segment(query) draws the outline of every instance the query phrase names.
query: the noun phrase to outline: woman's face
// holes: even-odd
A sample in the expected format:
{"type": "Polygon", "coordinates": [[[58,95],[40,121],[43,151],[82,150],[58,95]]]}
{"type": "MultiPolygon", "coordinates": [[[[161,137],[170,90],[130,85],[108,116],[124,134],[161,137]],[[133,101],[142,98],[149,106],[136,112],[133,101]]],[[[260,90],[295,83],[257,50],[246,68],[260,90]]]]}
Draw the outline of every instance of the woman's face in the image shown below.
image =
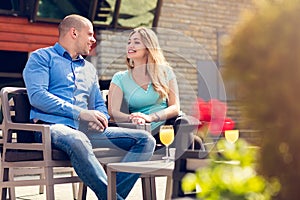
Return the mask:
{"type": "Polygon", "coordinates": [[[141,37],[140,33],[137,32],[132,35],[131,36],[128,41],[127,48],[127,57],[134,60],[137,59],[139,59],[146,58],[147,52],[146,46],[142,43],[141,37]]]}

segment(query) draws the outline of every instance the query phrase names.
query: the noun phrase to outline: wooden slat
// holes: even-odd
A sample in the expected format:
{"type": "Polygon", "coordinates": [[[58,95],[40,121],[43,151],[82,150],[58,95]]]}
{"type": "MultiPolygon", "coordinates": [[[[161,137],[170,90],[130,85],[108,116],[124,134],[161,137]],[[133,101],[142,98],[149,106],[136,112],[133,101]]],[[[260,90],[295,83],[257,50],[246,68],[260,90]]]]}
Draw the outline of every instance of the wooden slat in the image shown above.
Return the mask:
{"type": "Polygon", "coordinates": [[[27,33],[39,34],[48,35],[53,35],[58,36],[58,28],[57,30],[58,25],[57,24],[45,23],[33,23],[29,22],[27,18],[20,17],[0,16],[0,31],[7,32],[27,33]]]}
{"type": "Polygon", "coordinates": [[[4,16],[0,16],[0,22],[3,23],[18,24],[24,24],[29,23],[27,18],[18,17],[4,16]]]}
{"type": "Polygon", "coordinates": [[[30,23],[27,18],[17,17],[4,16],[0,16],[0,50],[15,51],[26,52],[30,52],[40,48],[53,45],[57,41],[58,33],[57,24],[35,23],[30,23]]]}
{"type": "Polygon", "coordinates": [[[58,30],[56,25],[55,27],[50,25],[46,26],[43,24],[13,24],[3,23],[4,22],[0,23],[0,32],[17,33],[30,34],[43,35],[47,35],[58,36],[58,30]]]}
{"type": "Polygon", "coordinates": [[[53,44],[57,41],[57,37],[55,36],[45,36],[39,35],[41,36],[31,34],[13,33],[0,32],[0,41],[13,42],[29,43],[42,44],[48,45],[53,44]]]}
{"type": "Polygon", "coordinates": [[[50,45],[40,44],[34,44],[26,43],[10,42],[0,41],[0,50],[12,51],[27,52],[31,52],[39,48],[45,47],[50,45]]]}
{"type": "Polygon", "coordinates": [[[12,78],[22,78],[22,76],[23,78],[22,73],[12,73],[4,72],[0,72],[0,79],[1,77],[12,78]]]}
{"type": "MultiPolygon", "coordinates": [[[[31,52],[39,48],[41,48],[54,45],[58,38],[58,29],[57,24],[45,23],[33,23],[29,22],[27,18],[6,16],[0,16],[0,50],[9,51],[31,52]]],[[[96,55],[96,43],[92,46],[92,50],[89,55],[96,55]]]]}

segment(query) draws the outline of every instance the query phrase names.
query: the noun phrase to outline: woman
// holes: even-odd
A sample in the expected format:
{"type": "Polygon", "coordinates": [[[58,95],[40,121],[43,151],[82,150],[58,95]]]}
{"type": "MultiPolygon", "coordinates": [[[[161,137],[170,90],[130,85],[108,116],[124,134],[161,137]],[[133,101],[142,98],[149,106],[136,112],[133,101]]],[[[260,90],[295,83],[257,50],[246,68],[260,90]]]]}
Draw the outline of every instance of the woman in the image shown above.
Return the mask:
{"type": "Polygon", "coordinates": [[[132,122],[138,124],[142,124],[150,121],[153,134],[157,133],[160,125],[164,124],[166,120],[175,117],[179,115],[180,107],[178,91],[178,87],[175,75],[165,58],[158,42],[158,39],[156,35],[151,29],[141,27],[135,29],[130,33],[127,46],[127,52],[126,61],[128,68],[126,71],[118,72],[113,76],[109,90],[108,107],[109,114],[115,122],[132,122]],[[123,112],[121,108],[124,101],[128,106],[128,112],[123,112]]]}

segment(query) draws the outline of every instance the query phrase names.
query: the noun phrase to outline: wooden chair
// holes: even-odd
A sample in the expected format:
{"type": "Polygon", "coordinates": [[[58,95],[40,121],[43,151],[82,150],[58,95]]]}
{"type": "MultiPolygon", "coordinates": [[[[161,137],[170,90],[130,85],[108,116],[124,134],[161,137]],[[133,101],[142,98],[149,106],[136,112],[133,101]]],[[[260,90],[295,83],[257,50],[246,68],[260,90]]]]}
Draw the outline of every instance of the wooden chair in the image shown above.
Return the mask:
{"type": "Polygon", "coordinates": [[[176,161],[175,160],[175,165],[173,173],[172,184],[172,199],[180,198],[185,197],[196,197],[196,192],[187,194],[182,191],[181,186],[182,182],[181,181],[182,179],[187,173],[191,172],[195,172],[196,169],[207,166],[209,162],[209,159],[207,159],[208,154],[209,153],[201,150],[186,150],[183,154],[182,153],[176,161]]]}
{"type": "Polygon", "coordinates": [[[196,169],[206,166],[209,162],[208,157],[209,152],[204,149],[200,149],[196,150],[192,149],[192,144],[194,139],[194,135],[190,133],[191,134],[186,134],[186,129],[190,127],[183,125],[181,125],[180,130],[177,134],[176,147],[175,162],[172,179],[172,199],[179,199],[183,197],[195,197],[196,193],[186,194],[181,190],[181,181],[186,173],[191,172],[195,172],[196,169]]]}
{"type": "MultiPolygon", "coordinates": [[[[72,167],[68,157],[64,152],[51,148],[50,125],[34,124],[28,123],[29,119],[29,115],[30,105],[27,97],[25,88],[20,88],[6,87],[1,90],[1,97],[3,113],[3,126],[2,130],[3,138],[3,147],[1,165],[1,183],[0,181],[2,199],[6,199],[6,188],[13,188],[17,186],[42,185],[46,185],[46,195],[47,199],[54,199],[54,184],[63,183],[71,183],[80,182],[80,180],[77,176],[73,176],[61,178],[54,177],[54,168],[68,167],[72,167]],[[44,176],[37,180],[15,180],[11,175],[15,169],[21,170],[24,169],[22,173],[37,174],[37,169],[41,169],[44,176]],[[39,131],[42,135],[42,143],[34,143],[34,131],[39,131]]],[[[14,193],[10,193],[12,199],[15,198],[14,193]]]]}
{"type": "MultiPolygon", "coordinates": [[[[25,168],[11,168],[9,174],[9,179],[12,180],[17,176],[34,175],[36,175],[40,177],[44,176],[44,174],[43,170],[39,168],[35,168],[35,170],[29,170],[25,168]]],[[[2,159],[1,153],[2,155],[3,140],[3,136],[2,131],[3,127],[4,127],[2,123],[3,121],[3,116],[2,112],[1,99],[0,100],[0,111],[1,109],[0,116],[0,143],[1,151],[0,158],[2,159]]],[[[72,177],[75,173],[74,169],[70,167],[71,168],[67,167],[69,168],[64,168],[54,169],[54,173],[57,174],[59,173],[70,174],[72,177]]],[[[14,187],[10,187],[12,188],[9,188],[9,199],[16,199],[14,187]]],[[[77,192],[77,187],[75,183],[73,183],[72,186],[73,191],[73,195],[74,199],[77,199],[78,191],[77,192]]],[[[40,185],[39,190],[39,194],[43,194],[44,192],[44,186],[42,185],[40,185]]],[[[2,177],[1,174],[0,177],[2,177]]]]}
{"type": "MultiPolygon", "coordinates": [[[[4,118],[2,126],[3,132],[3,150],[1,164],[1,178],[0,187],[3,188],[0,192],[3,200],[6,196],[6,188],[13,188],[17,186],[42,185],[46,185],[46,195],[47,199],[54,199],[54,184],[67,183],[73,183],[82,181],[75,174],[69,177],[59,178],[54,177],[54,172],[63,170],[67,168],[73,170],[68,157],[64,152],[51,148],[50,126],[43,124],[33,124],[29,122],[29,114],[31,106],[30,106],[26,90],[26,88],[10,87],[6,87],[1,90],[1,98],[4,118]],[[38,173],[42,175],[40,180],[34,180],[14,181],[14,174],[23,174],[22,170],[26,170],[26,173],[36,174],[38,173]],[[42,143],[34,143],[34,131],[42,132],[42,143]],[[17,173],[15,169],[20,170],[17,173]],[[15,134],[15,140],[13,137],[15,134]]],[[[104,165],[110,162],[116,162],[120,161],[126,152],[120,150],[108,148],[100,148],[94,150],[96,156],[100,162],[100,163],[104,165]]],[[[140,125],[136,125],[129,123],[123,123],[121,127],[150,130],[150,124],[140,125]]],[[[79,199],[85,199],[87,194],[79,190],[79,199]]],[[[15,198],[13,192],[11,200],[15,198]]]]}
{"type": "MultiPolygon", "coordinates": [[[[13,188],[19,186],[42,185],[46,185],[46,196],[48,200],[54,200],[54,184],[70,183],[81,182],[81,181],[77,175],[66,177],[55,177],[54,175],[55,169],[67,167],[72,167],[68,157],[63,151],[51,148],[50,126],[43,124],[33,124],[29,122],[29,116],[30,106],[25,88],[10,87],[6,87],[1,90],[1,97],[3,113],[2,133],[3,135],[3,147],[1,163],[1,174],[0,191],[3,200],[6,198],[6,188],[13,188]],[[42,170],[43,176],[37,180],[14,180],[10,174],[13,169],[22,169],[26,169],[27,174],[31,169],[33,174],[37,174],[36,170],[38,169],[42,170]],[[42,136],[42,143],[34,143],[34,131],[41,132],[42,136]]],[[[95,149],[95,154],[103,163],[112,161],[114,162],[119,160],[126,153],[119,150],[106,148],[95,149]]],[[[80,198],[85,199],[85,197],[81,197],[80,198]]]]}

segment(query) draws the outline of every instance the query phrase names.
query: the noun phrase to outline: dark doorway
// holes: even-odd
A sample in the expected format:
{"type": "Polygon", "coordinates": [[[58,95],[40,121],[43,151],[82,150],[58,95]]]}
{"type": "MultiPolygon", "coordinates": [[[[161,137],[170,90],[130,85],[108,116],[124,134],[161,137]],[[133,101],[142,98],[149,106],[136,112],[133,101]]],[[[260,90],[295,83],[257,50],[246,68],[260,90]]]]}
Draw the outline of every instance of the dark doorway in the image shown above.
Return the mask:
{"type": "Polygon", "coordinates": [[[0,67],[0,88],[4,87],[5,86],[19,86],[23,87],[24,85],[23,79],[22,76],[22,72],[25,66],[26,62],[28,58],[28,52],[5,51],[0,51],[0,58],[1,62],[0,67]]]}

